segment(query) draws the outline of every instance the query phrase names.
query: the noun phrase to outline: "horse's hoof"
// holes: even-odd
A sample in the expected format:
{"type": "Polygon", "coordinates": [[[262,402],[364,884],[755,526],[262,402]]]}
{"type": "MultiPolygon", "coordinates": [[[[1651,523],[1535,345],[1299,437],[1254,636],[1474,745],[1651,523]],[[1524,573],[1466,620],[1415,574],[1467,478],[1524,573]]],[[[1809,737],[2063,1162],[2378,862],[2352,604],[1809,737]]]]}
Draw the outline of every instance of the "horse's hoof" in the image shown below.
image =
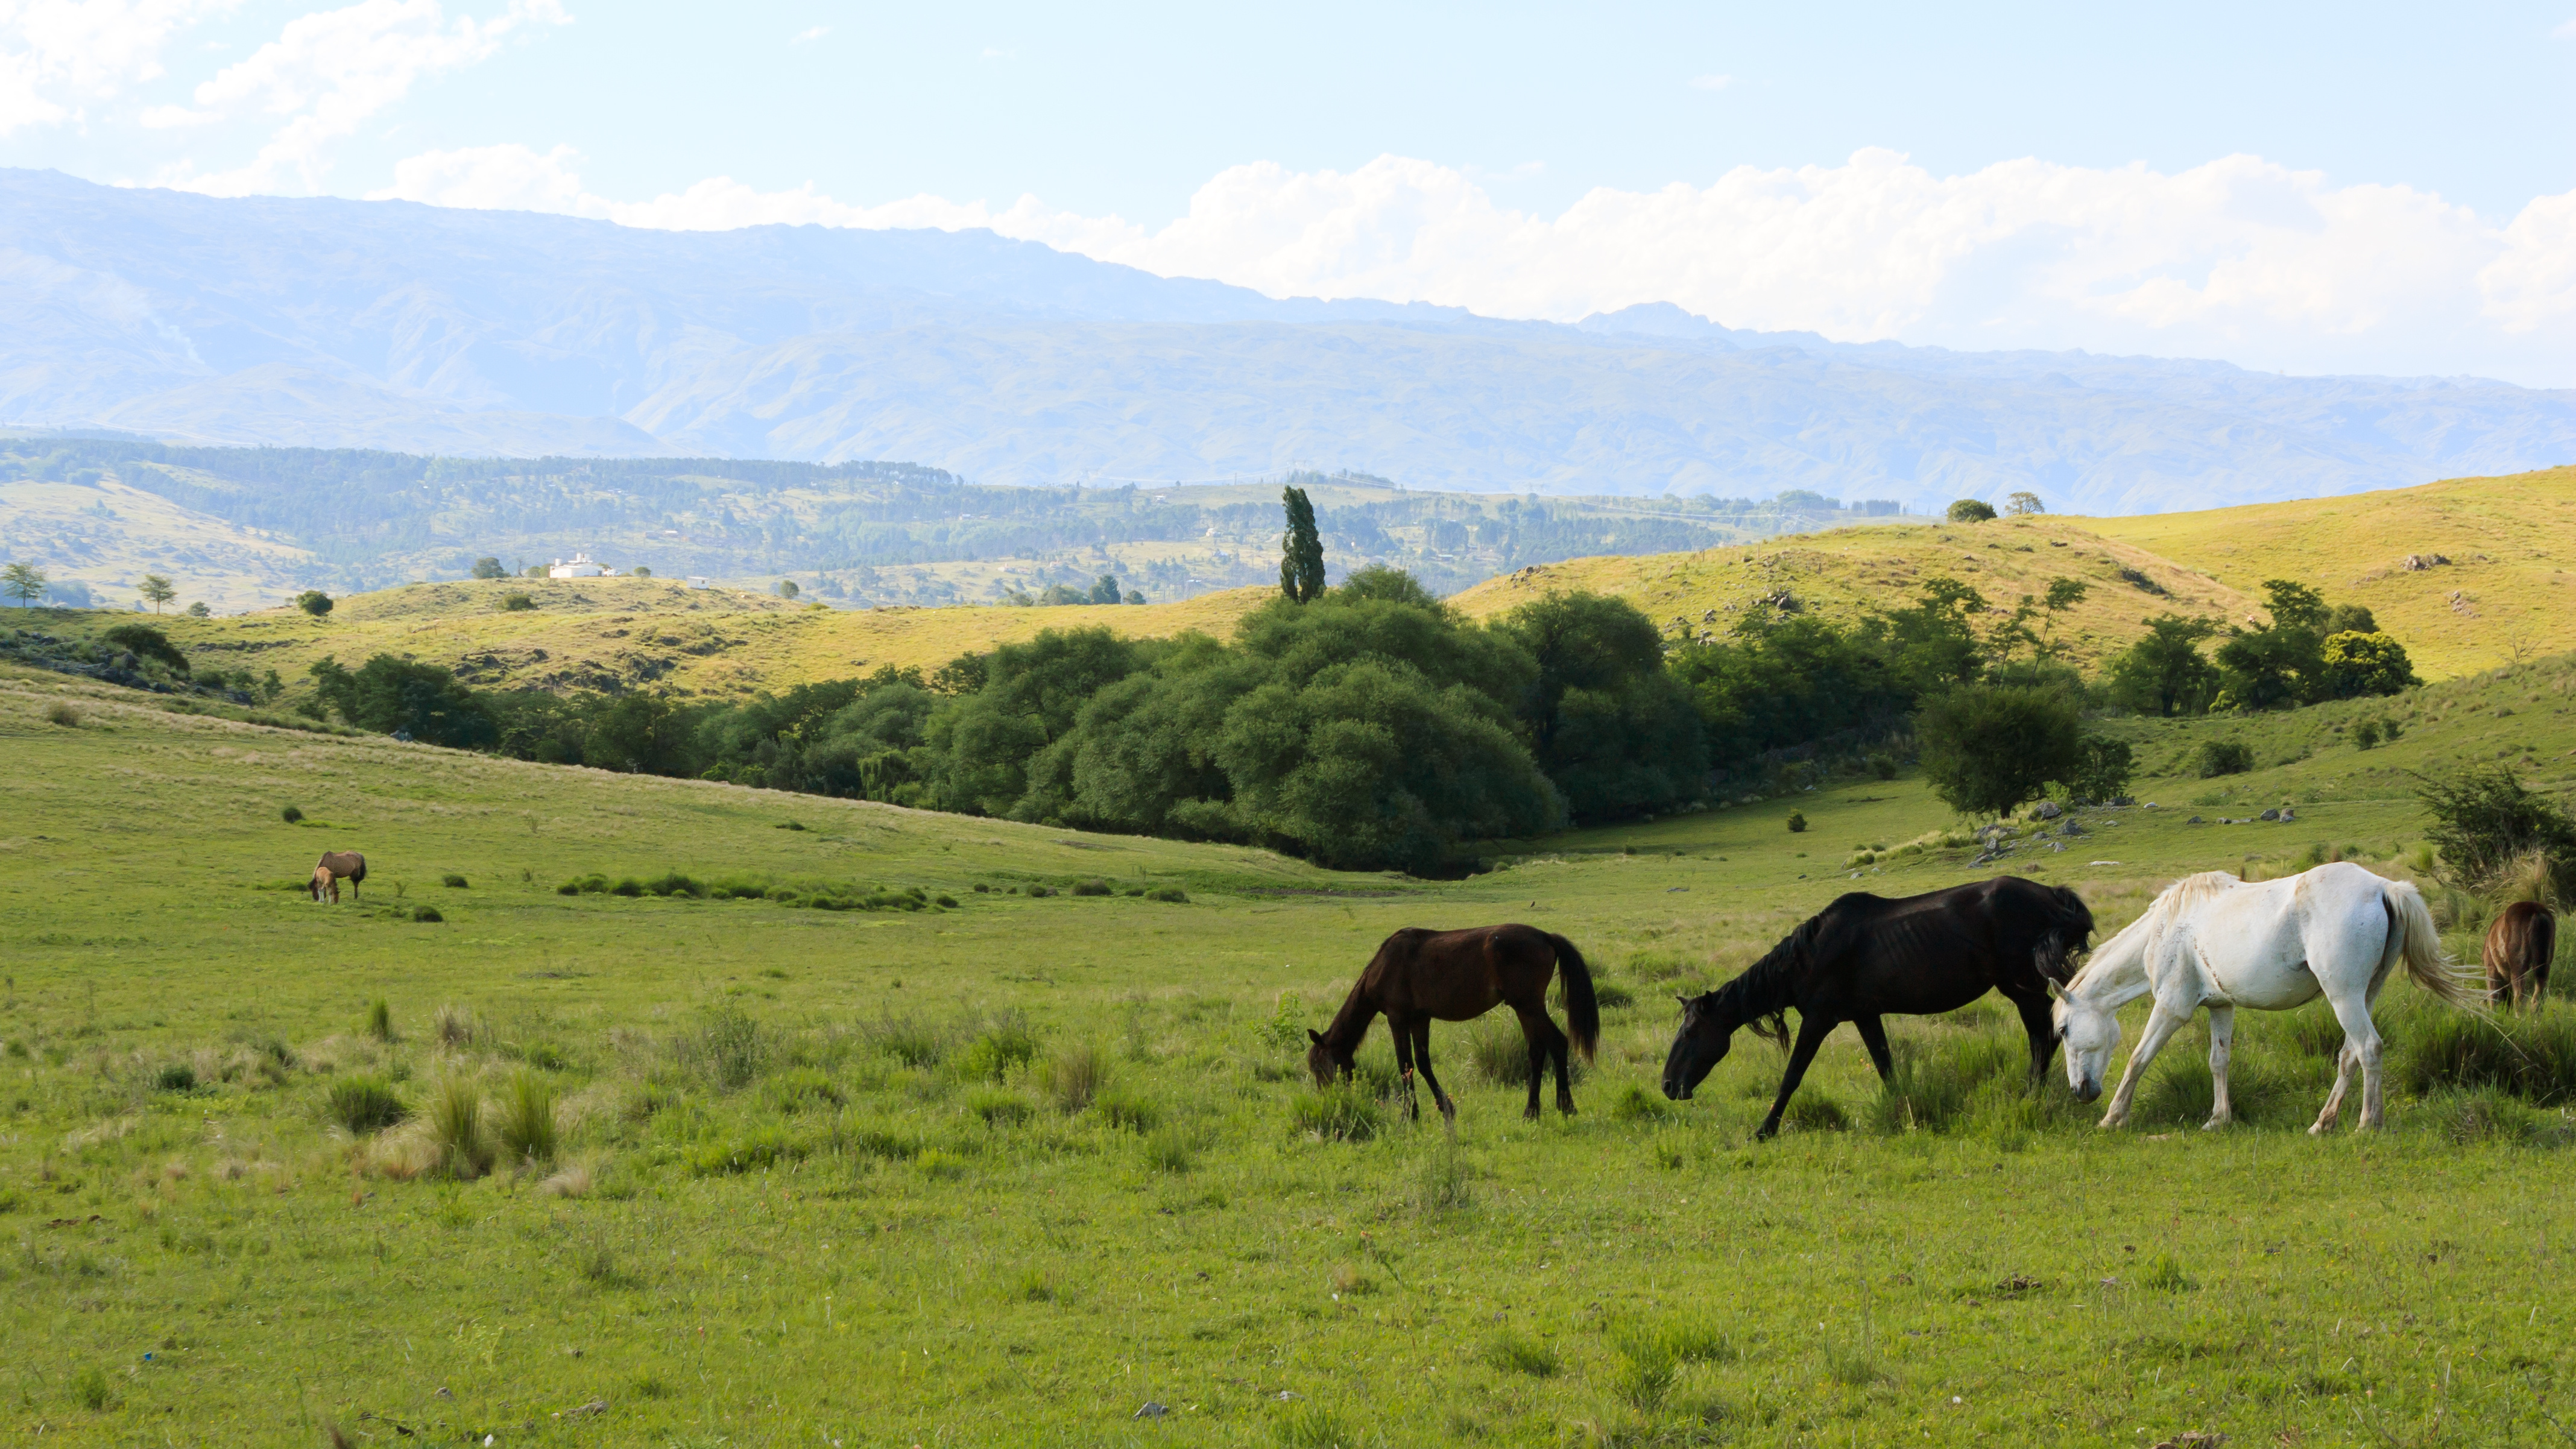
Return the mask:
{"type": "Polygon", "coordinates": [[[2232,1125],[2232,1119],[2212,1118],[2204,1123],[2202,1131],[2217,1131],[2232,1125]]]}
{"type": "Polygon", "coordinates": [[[1533,1107],[1525,1110],[1524,1115],[1524,1121],[1535,1122],[1541,1120],[1542,1115],[1539,1109],[1533,1107]]]}

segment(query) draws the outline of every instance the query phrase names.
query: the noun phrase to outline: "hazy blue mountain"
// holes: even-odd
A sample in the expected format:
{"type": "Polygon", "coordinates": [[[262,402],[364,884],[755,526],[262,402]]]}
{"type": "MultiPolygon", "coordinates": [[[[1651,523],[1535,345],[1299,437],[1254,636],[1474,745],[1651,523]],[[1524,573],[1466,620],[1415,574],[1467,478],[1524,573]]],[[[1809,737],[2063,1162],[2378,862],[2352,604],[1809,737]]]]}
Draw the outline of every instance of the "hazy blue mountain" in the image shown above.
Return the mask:
{"type": "Polygon", "coordinates": [[[1563,325],[1499,321],[1433,306],[1275,299],[1213,282],[1169,279],[983,233],[871,232],[795,226],[677,234],[560,217],[335,200],[236,199],[96,186],[54,173],[0,170],[0,423],[113,428],[170,439],[511,456],[705,454],[821,461],[905,459],[995,484],[1200,480],[1304,466],[1360,468],[1419,488],[1766,497],[1787,488],[1930,503],[2031,487],[2061,510],[2136,511],[2340,492],[2576,460],[2576,395],[2474,379],[2287,378],[2210,362],[2045,353],[1972,353],[1733,330],[1658,304],[1563,325]]]}

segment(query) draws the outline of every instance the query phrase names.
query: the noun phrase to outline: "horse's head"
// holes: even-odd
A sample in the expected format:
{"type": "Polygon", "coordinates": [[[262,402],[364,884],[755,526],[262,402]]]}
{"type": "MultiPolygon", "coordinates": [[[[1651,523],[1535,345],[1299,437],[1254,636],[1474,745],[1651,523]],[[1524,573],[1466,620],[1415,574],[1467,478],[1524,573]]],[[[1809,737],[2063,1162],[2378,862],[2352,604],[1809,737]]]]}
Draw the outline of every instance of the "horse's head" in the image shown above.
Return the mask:
{"type": "Polygon", "coordinates": [[[1353,1055],[1346,1050],[1337,1049],[1325,1036],[1310,1029],[1310,1047],[1307,1057],[1308,1067],[1319,1087],[1330,1087],[1353,1074],[1353,1055]]]}
{"type": "Polygon", "coordinates": [[[1733,1032],[1739,1023],[1729,1020],[1717,1004],[1717,993],[1713,992],[1696,997],[1676,997],[1682,1009],[1682,1019],[1669,1051],[1662,1078],[1663,1093],[1671,1100],[1689,1100],[1697,1086],[1729,1052],[1733,1032]]]}
{"type": "Polygon", "coordinates": [[[2100,1096],[2108,1063],[2122,1036],[2116,1013],[2081,996],[2061,990],[2051,984],[2052,1020],[2063,1044],[2069,1084],[2079,1100],[2090,1103],[2100,1096]]]}

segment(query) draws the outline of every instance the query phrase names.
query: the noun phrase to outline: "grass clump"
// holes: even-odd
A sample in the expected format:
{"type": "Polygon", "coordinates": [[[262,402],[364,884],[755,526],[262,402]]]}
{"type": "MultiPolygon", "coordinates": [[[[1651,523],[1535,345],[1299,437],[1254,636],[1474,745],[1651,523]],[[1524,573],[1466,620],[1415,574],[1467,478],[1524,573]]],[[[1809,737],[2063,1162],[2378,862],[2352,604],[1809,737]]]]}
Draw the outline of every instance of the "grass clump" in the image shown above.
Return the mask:
{"type": "Polygon", "coordinates": [[[2508,1018],[2451,1011],[2415,1013],[2396,1051],[2396,1082],[2406,1091],[2423,1097],[2442,1091],[2498,1090],[2537,1106],[2560,1106],[2576,1101],[2576,1007],[2560,1000],[2545,1000],[2534,1009],[2508,1018]]]}
{"type": "Polygon", "coordinates": [[[737,1175],[766,1170],[781,1164],[799,1161],[810,1155],[812,1145],[778,1127],[763,1127],[737,1141],[703,1146],[688,1160],[691,1174],[702,1177],[737,1175]]]}
{"type": "Polygon", "coordinates": [[[958,1056],[954,1065],[958,1075],[968,1080],[1000,1082],[1014,1069],[1024,1066],[1036,1058],[1040,1046],[1035,1031],[1015,1013],[1006,1016],[989,1029],[972,1039],[958,1056]]]}
{"type": "Polygon", "coordinates": [[[1081,1112],[1091,1105],[1108,1083],[1111,1073],[1111,1055],[1096,1045],[1084,1044],[1063,1049],[1048,1059],[1041,1074],[1042,1085],[1058,1110],[1069,1115],[1081,1112]]]}
{"type": "Polygon", "coordinates": [[[1808,1088],[1794,1097],[1783,1119],[1786,1128],[1793,1131],[1847,1131],[1850,1125],[1848,1115],[1838,1102],[1829,1096],[1808,1088]]]}
{"type": "Polygon", "coordinates": [[[522,1071],[514,1076],[503,1094],[494,1130],[504,1157],[513,1164],[534,1167],[551,1163],[559,1150],[555,1087],[537,1073],[522,1071]]]}
{"type": "Polygon", "coordinates": [[[280,809],[280,818],[284,823],[293,824],[301,822],[304,818],[304,814],[297,805],[289,804],[280,809]]]}
{"type": "Polygon", "coordinates": [[[443,923],[443,916],[435,907],[427,905],[413,907],[408,918],[417,923],[443,923]]]}
{"type": "Polygon", "coordinates": [[[1697,1321],[1670,1321],[1651,1325],[1629,1325],[1613,1332],[1611,1340],[1622,1361],[1613,1381],[1621,1396],[1637,1407],[1650,1412],[1661,1406],[1681,1369],[1687,1365],[1723,1361],[1735,1355],[1727,1337],[1713,1325],[1697,1321]]]}
{"type": "Polygon", "coordinates": [[[1025,1098],[1016,1093],[994,1088],[980,1088],[968,1095],[967,1104],[970,1111],[989,1126],[996,1127],[1014,1126],[1026,1122],[1034,1115],[1034,1108],[1025,1098]]]}
{"type": "Polygon", "coordinates": [[[460,1049],[472,1044],[482,1033],[480,1021],[469,1009],[443,1003],[433,1015],[432,1034],[441,1045],[450,1049],[460,1049]]]}
{"type": "Polygon", "coordinates": [[[1471,1171],[1453,1139],[1445,1139],[1415,1165],[1410,1196],[1416,1210],[1428,1216],[1467,1210],[1476,1205],[1471,1171]]]}
{"type": "Polygon", "coordinates": [[[862,1028],[862,1035],[872,1047],[907,1067],[919,1070],[937,1066],[947,1055],[951,1045],[950,1034],[934,1026],[908,1017],[888,1017],[862,1028]]]}
{"type": "Polygon", "coordinates": [[[468,888],[468,880],[464,875],[451,872],[442,875],[441,882],[443,887],[453,889],[463,889],[468,888]]]}
{"type": "Polygon", "coordinates": [[[1105,897],[1113,894],[1113,888],[1106,882],[1096,878],[1078,882],[1070,888],[1070,894],[1079,897],[1105,897]]]}
{"type": "Polygon", "coordinates": [[[410,1111],[389,1083],[377,1076],[359,1075],[340,1079],[332,1083],[325,1100],[325,1111],[330,1120],[354,1135],[366,1135],[392,1127],[408,1119],[410,1111]]]}
{"type": "Polygon", "coordinates": [[[2194,759],[2194,767],[2199,777],[2206,779],[2246,773],[2253,769],[2254,761],[2251,746],[2241,741],[2210,740],[2202,743],[2194,759]]]}
{"type": "Polygon", "coordinates": [[[370,1004],[365,1024],[365,1034],[377,1041],[389,1043],[395,1039],[395,1035],[388,1002],[381,997],[370,1004]]]}
{"type": "Polygon", "coordinates": [[[163,1092],[184,1093],[193,1092],[199,1084],[197,1075],[192,1065],[184,1062],[165,1065],[154,1074],[153,1080],[154,1090],[163,1092]]]}
{"type": "Polygon", "coordinates": [[[1322,1140],[1356,1142],[1371,1140],[1384,1130],[1384,1111],[1380,1104],[1346,1082],[1328,1088],[1299,1094],[1292,1103],[1292,1119],[1298,1131],[1322,1140]]]}
{"type": "Polygon", "coordinates": [[[1614,1099],[1610,1111],[1614,1121],[1659,1121],[1671,1112],[1670,1104],[1633,1081],[1626,1085],[1614,1099]]]}
{"type": "Polygon", "coordinates": [[[1488,1366],[1501,1373],[1516,1373],[1538,1378],[1552,1377],[1560,1371],[1561,1363],[1556,1353],[1533,1337],[1506,1329],[1488,1340],[1480,1356],[1488,1366]]]}
{"type": "Polygon", "coordinates": [[[440,1082],[431,1092],[428,1115],[429,1136],[436,1154],[435,1171],[442,1176],[458,1180],[476,1179],[491,1171],[496,1153],[485,1120],[484,1103],[477,1085],[464,1077],[450,1077],[440,1082]]]}
{"type": "Polygon", "coordinates": [[[759,1077],[771,1057],[771,1043],[758,1022],[742,1009],[727,1003],[706,1008],[696,1029],[676,1040],[676,1055],[690,1068],[718,1089],[727,1093],[739,1090],[759,1077]]]}
{"type": "Polygon", "coordinates": [[[1185,890],[1176,886],[1155,887],[1145,892],[1145,898],[1153,901],[1169,903],[1187,903],[1189,898],[1185,890]]]}
{"type": "Polygon", "coordinates": [[[1129,1091],[1103,1091],[1096,1100],[1096,1109],[1102,1121],[1113,1127],[1142,1133],[1151,1131],[1162,1122],[1162,1109],[1159,1103],[1150,1098],[1129,1091]]]}
{"type": "Polygon", "coordinates": [[[1186,1173],[1196,1164],[1198,1145],[1192,1136],[1177,1126],[1166,1126],[1149,1133],[1145,1139],[1143,1156],[1147,1166],[1158,1171],[1174,1174],[1186,1173]]]}
{"type": "Polygon", "coordinates": [[[2169,1292],[2185,1292],[2195,1290],[2200,1285],[2186,1271],[2180,1262],[2170,1253],[2158,1253],[2146,1266],[2138,1281],[2141,1286],[2152,1291],[2169,1292]]]}

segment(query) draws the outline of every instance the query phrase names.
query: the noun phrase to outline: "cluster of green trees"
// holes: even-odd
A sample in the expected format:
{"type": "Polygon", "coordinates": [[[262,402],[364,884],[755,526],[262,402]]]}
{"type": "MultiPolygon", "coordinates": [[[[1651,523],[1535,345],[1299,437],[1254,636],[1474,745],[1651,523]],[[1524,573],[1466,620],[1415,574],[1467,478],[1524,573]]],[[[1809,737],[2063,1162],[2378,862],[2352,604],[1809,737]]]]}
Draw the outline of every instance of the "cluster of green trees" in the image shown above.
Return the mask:
{"type": "Polygon", "coordinates": [[[2201,644],[2222,632],[2216,621],[2166,614],[2147,620],[2148,635],[2109,662],[2102,695],[2107,703],[2141,714],[2167,717],[2233,709],[2269,709],[2400,692],[2418,682],[2402,644],[2379,629],[2369,608],[2349,604],[2329,607],[2316,589],[2277,578],[2263,583],[2272,622],[2227,630],[2213,657],[2202,653],[2201,644]]]}

